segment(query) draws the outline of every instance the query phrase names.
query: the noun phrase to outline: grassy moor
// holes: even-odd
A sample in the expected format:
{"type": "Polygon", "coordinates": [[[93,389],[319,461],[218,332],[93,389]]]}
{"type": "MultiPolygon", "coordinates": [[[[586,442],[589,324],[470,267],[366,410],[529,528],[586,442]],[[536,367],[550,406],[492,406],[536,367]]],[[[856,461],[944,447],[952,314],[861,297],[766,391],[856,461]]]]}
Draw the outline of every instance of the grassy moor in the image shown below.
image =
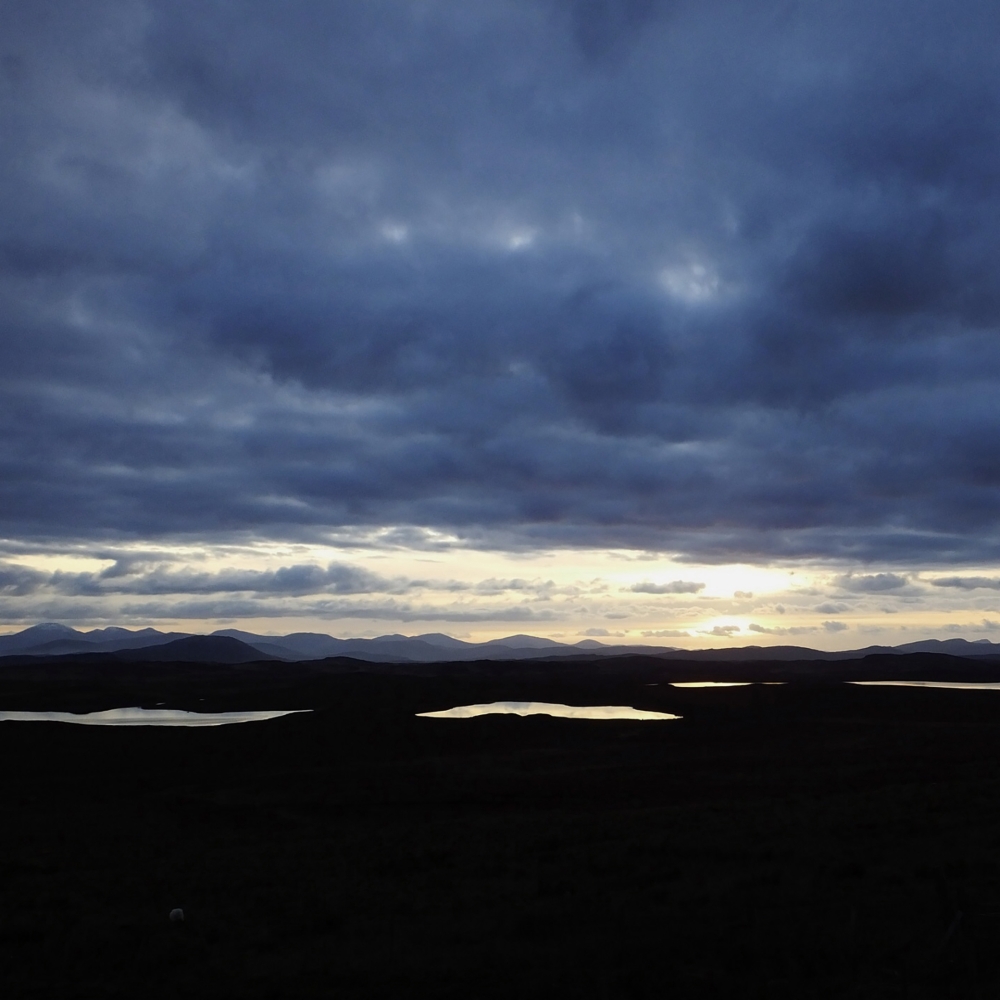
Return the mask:
{"type": "Polygon", "coordinates": [[[592,662],[556,671],[541,665],[377,666],[346,660],[294,665],[123,664],[63,661],[5,668],[0,675],[3,708],[87,711],[127,704],[195,709],[309,708],[314,711],[266,722],[198,729],[88,727],[49,723],[0,723],[4,820],[0,828],[0,978],[9,997],[59,995],[437,997],[986,997],[1000,984],[1000,692],[858,687],[831,679],[725,688],[673,688],[663,663],[635,657],[612,672],[592,662]],[[618,722],[493,715],[463,720],[418,718],[418,712],[503,699],[635,706],[683,716],[669,722],[618,722]]]}

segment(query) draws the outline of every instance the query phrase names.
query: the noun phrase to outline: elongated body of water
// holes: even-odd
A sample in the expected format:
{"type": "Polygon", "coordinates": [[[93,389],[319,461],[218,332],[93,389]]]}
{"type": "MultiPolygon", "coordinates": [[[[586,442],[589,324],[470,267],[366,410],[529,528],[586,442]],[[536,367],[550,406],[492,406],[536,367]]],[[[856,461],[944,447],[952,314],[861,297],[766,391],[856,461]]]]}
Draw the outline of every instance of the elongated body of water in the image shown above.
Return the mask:
{"type": "Polygon", "coordinates": [[[182,726],[191,727],[212,726],[268,720],[308,710],[256,711],[243,711],[212,713],[201,713],[168,709],[145,709],[137,707],[128,707],[88,713],[13,711],[0,712],[0,721],[40,721],[109,726],[182,726]]]}
{"type": "Polygon", "coordinates": [[[543,715],[563,718],[601,720],[636,720],[641,721],[674,720],[682,717],[672,714],[642,710],[626,706],[575,706],[553,703],[504,701],[490,703],[461,706],[441,711],[417,713],[420,717],[435,718],[470,718],[488,714],[543,715]]]}
{"type": "Polygon", "coordinates": [[[932,681],[882,680],[866,680],[864,681],[851,681],[847,683],[863,686],[892,686],[967,690],[1000,690],[1000,682],[966,682],[932,681]]]}
{"type": "Polygon", "coordinates": [[[680,688],[716,688],[729,687],[750,686],[752,682],[729,682],[707,681],[700,681],[696,682],[670,682],[670,686],[680,688]]]}

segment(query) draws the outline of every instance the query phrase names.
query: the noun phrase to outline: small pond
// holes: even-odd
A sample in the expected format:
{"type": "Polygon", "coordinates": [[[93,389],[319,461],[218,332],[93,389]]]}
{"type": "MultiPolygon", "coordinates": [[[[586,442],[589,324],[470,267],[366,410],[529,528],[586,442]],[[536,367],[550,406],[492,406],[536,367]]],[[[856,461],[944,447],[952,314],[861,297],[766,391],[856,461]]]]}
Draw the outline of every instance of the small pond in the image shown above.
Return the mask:
{"type": "Polygon", "coordinates": [[[682,688],[723,688],[749,686],[784,686],[787,682],[781,681],[758,681],[736,682],[714,681],[695,681],[691,682],[669,682],[671,687],[682,688]]]}
{"type": "Polygon", "coordinates": [[[851,681],[847,683],[863,686],[890,686],[968,690],[1000,690],[1000,682],[969,682],[935,681],[895,680],[865,680],[863,681],[851,681]]]}
{"type": "Polygon", "coordinates": [[[189,727],[212,726],[268,720],[308,710],[244,711],[205,713],[161,708],[147,709],[136,707],[128,707],[87,713],[14,711],[0,712],[0,721],[41,721],[93,725],[118,726],[184,726],[189,727]]]}
{"type": "Polygon", "coordinates": [[[716,688],[731,687],[750,686],[752,682],[731,682],[709,681],[697,681],[693,682],[670,682],[670,686],[678,688],[716,688]]]}
{"type": "Polygon", "coordinates": [[[634,720],[641,721],[674,720],[682,717],[673,714],[635,709],[627,706],[574,706],[554,703],[501,701],[485,704],[467,705],[441,711],[417,713],[420,717],[435,718],[470,718],[489,714],[542,715],[564,718],[598,720],[634,720]]]}

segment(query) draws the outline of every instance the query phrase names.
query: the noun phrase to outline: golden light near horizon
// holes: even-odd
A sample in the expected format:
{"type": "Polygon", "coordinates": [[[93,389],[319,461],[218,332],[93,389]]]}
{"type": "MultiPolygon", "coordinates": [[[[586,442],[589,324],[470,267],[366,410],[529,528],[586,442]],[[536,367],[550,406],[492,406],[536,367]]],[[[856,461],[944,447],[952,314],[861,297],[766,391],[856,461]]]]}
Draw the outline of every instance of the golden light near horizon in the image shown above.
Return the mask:
{"type": "Polygon", "coordinates": [[[629,574],[626,579],[630,587],[649,582],[656,586],[668,586],[672,583],[689,581],[703,586],[696,592],[700,597],[749,599],[787,590],[793,585],[806,586],[812,584],[812,575],[783,568],[762,567],[745,564],[717,565],[701,565],[671,561],[649,573],[629,574]]]}
{"type": "Polygon", "coordinates": [[[402,530],[385,529],[343,538],[338,544],[256,540],[212,545],[124,544],[92,550],[23,552],[7,556],[6,566],[34,572],[37,586],[30,598],[6,591],[6,632],[43,618],[96,627],[111,624],[199,632],[234,626],[272,635],[307,630],[347,637],[441,632],[475,642],[523,632],[563,641],[595,638],[604,643],[655,644],[689,647],[783,644],[846,648],[932,636],[987,635],[1000,628],[1000,596],[995,569],[979,566],[956,583],[954,574],[843,570],[827,565],[698,564],[655,553],[623,549],[553,549],[514,552],[472,548],[451,534],[424,532],[415,548],[402,530]]]}
{"type": "Polygon", "coordinates": [[[21,566],[47,573],[99,573],[114,565],[114,559],[68,553],[32,553],[19,555],[6,561],[11,565],[21,566]]]}

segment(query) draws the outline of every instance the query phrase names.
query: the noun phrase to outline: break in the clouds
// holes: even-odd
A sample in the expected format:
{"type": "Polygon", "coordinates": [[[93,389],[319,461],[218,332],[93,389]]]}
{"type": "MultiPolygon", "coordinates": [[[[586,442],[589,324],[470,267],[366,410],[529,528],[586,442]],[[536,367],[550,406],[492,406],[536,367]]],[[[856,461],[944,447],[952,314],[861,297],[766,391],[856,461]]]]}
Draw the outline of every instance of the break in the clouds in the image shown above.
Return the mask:
{"type": "MultiPolygon", "coordinates": [[[[838,564],[840,580],[825,597],[908,599],[994,587],[1000,552],[1000,133],[1000,24],[993,4],[872,0],[825,4],[723,0],[516,0],[364,3],[12,0],[5,5],[0,55],[0,536],[32,553],[103,546],[361,545],[364,539],[511,553],[611,549],[666,554],[682,564],[838,564]],[[952,572],[930,591],[911,576],[926,569],[952,572]]],[[[414,594],[418,570],[384,581],[363,577],[376,570],[319,562],[249,570],[176,565],[145,576],[131,594],[249,592],[289,598],[314,592],[414,594]]],[[[19,565],[2,569],[3,594],[24,597],[71,587],[19,565]]],[[[619,601],[702,592],[640,575],[619,583],[619,601]]],[[[80,595],[105,600],[110,582],[77,580],[80,595]]]]}

